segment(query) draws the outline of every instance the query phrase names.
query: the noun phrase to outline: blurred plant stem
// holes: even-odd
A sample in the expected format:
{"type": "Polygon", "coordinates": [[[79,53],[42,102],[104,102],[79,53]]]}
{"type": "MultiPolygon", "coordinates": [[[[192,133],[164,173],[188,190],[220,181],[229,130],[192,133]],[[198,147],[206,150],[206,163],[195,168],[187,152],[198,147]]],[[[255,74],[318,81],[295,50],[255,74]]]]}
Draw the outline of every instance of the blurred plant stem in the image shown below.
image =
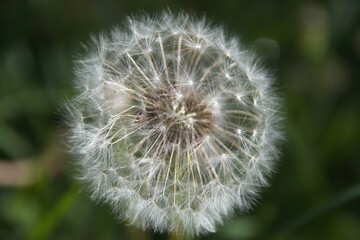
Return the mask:
{"type": "Polygon", "coordinates": [[[49,235],[58,224],[62,218],[68,211],[74,203],[78,196],[78,188],[75,184],[71,184],[67,190],[54,205],[52,209],[51,209],[43,216],[42,220],[37,223],[31,230],[29,234],[29,239],[48,239],[49,235]]]}
{"type": "Polygon", "coordinates": [[[18,187],[30,185],[34,182],[34,179],[31,172],[32,164],[30,160],[20,160],[16,161],[0,160],[0,186],[14,187],[18,187]]]}
{"type": "Polygon", "coordinates": [[[175,234],[170,234],[169,236],[169,240],[191,240],[194,238],[181,234],[182,233],[179,233],[175,234]]]}
{"type": "Polygon", "coordinates": [[[134,227],[130,225],[124,228],[126,235],[126,239],[130,239],[139,240],[137,239],[146,240],[150,240],[152,239],[148,232],[143,231],[140,229],[134,227]]]}
{"type": "Polygon", "coordinates": [[[59,145],[57,141],[53,140],[43,153],[36,157],[32,157],[28,159],[14,160],[0,159],[0,186],[15,187],[22,187],[31,185],[35,184],[37,180],[41,179],[44,174],[51,178],[57,176],[62,170],[63,159],[59,153],[59,145]]]}
{"type": "Polygon", "coordinates": [[[360,197],[360,182],[354,186],[351,187],[323,203],[315,207],[307,212],[301,216],[292,221],[280,230],[279,232],[288,236],[292,235],[302,227],[310,222],[316,218],[337,207],[348,202],[360,197]]]}
{"type": "Polygon", "coordinates": [[[186,239],[182,236],[184,235],[178,234],[173,234],[169,235],[169,240],[184,240],[186,239]]]}

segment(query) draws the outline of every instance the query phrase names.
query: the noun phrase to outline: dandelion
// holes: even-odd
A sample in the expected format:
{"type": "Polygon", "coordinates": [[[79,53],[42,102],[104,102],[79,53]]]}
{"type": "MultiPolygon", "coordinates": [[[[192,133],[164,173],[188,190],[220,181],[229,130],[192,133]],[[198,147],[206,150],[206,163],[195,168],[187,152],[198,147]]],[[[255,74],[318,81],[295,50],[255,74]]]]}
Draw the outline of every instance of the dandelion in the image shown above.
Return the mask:
{"type": "Polygon", "coordinates": [[[215,231],[216,226],[237,209],[245,211],[251,207],[261,189],[268,184],[267,177],[273,168],[273,163],[277,158],[277,144],[281,137],[278,99],[273,91],[272,82],[267,73],[259,64],[257,56],[239,44],[236,38],[227,36],[221,27],[208,25],[204,19],[198,19],[183,13],[175,16],[167,11],[154,18],[146,15],[128,18],[126,29],[113,28],[111,32],[94,37],[87,56],[77,61],[76,84],[79,94],[67,106],[70,117],[70,132],[68,140],[70,152],[77,157],[76,165],[79,171],[79,179],[87,184],[93,199],[110,204],[118,218],[143,229],[153,229],[154,231],[196,235],[215,231]]]}

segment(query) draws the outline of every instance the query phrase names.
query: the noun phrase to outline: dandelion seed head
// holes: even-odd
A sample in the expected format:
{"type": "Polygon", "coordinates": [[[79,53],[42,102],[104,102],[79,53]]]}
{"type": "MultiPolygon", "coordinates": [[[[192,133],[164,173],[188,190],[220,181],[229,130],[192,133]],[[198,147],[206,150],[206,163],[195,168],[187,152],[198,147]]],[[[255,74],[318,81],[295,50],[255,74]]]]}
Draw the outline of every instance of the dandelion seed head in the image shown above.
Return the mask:
{"type": "Polygon", "coordinates": [[[183,13],[176,15],[165,11],[155,18],[145,15],[129,18],[125,29],[115,28],[108,33],[93,38],[88,55],[77,61],[76,84],[79,94],[68,105],[70,132],[68,138],[69,151],[76,156],[80,179],[88,185],[93,199],[108,203],[119,218],[143,229],[151,229],[161,232],[179,232],[192,235],[197,235],[215,231],[216,227],[237,208],[244,211],[251,207],[259,192],[267,183],[267,177],[272,170],[273,163],[278,157],[277,145],[281,137],[279,101],[272,89],[272,84],[267,72],[260,66],[256,55],[247,49],[243,49],[235,37],[227,37],[222,28],[210,25],[204,20],[183,13]]]}

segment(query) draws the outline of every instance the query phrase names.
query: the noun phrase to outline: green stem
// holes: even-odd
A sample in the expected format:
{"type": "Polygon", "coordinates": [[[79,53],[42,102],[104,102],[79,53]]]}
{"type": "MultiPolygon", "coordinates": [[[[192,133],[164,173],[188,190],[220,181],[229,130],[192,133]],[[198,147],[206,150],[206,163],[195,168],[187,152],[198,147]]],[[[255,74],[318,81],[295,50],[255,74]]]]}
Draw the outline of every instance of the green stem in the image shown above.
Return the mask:
{"type": "Polygon", "coordinates": [[[313,220],[318,217],[324,214],[328,211],[348,202],[355,199],[360,197],[360,184],[356,184],[358,185],[353,186],[334,197],[323,203],[322,204],[315,207],[287,225],[283,228],[283,231],[279,231],[283,233],[285,233],[284,232],[290,235],[294,233],[299,229],[313,220]]]}
{"type": "Polygon", "coordinates": [[[178,234],[180,233],[176,234],[173,234],[169,235],[169,240],[185,240],[185,239],[182,234],[178,234]]]}

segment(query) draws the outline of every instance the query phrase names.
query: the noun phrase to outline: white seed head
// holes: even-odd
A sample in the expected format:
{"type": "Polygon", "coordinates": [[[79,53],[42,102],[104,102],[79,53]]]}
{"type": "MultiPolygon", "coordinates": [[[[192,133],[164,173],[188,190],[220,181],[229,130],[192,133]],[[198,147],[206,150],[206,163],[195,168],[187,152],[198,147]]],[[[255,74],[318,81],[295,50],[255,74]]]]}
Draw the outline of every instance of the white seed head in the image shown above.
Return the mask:
{"type": "Polygon", "coordinates": [[[236,209],[248,211],[262,187],[267,185],[266,177],[271,171],[277,156],[277,143],[281,136],[278,98],[274,94],[270,77],[260,66],[256,56],[239,44],[236,38],[227,37],[222,28],[208,25],[204,21],[185,14],[173,15],[167,12],[153,18],[146,15],[128,18],[126,29],[115,28],[108,33],[93,38],[93,46],[86,57],[77,61],[76,84],[80,94],[66,105],[70,116],[70,133],[68,137],[70,152],[76,156],[80,179],[88,185],[93,199],[109,203],[119,218],[144,229],[196,235],[215,231],[215,227],[236,209]]]}

